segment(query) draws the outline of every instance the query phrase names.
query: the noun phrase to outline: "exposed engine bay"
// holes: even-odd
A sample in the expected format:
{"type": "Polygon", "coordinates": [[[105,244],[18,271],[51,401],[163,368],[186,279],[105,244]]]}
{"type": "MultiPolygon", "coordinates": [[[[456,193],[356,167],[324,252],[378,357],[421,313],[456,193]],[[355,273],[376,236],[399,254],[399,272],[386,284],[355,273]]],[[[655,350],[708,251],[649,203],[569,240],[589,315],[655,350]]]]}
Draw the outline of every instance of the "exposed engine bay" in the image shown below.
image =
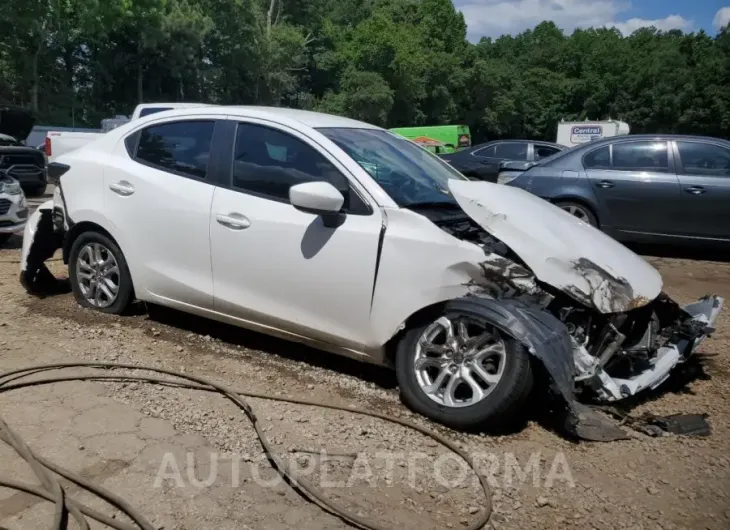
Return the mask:
{"type": "Polygon", "coordinates": [[[479,294],[501,299],[521,300],[533,306],[538,306],[562,322],[571,339],[574,366],[572,391],[584,401],[614,402],[631,396],[643,390],[655,388],[668,378],[672,369],[690,357],[698,343],[714,331],[712,326],[723,305],[723,299],[717,296],[707,296],[695,303],[683,308],[662,292],[658,297],[637,308],[615,313],[603,313],[579,301],[567,291],[561,290],[537,279],[526,263],[507,245],[489,233],[470,217],[457,209],[419,211],[446,232],[458,239],[476,244],[484,250],[486,259],[482,266],[484,277],[472,286],[479,294]]]}

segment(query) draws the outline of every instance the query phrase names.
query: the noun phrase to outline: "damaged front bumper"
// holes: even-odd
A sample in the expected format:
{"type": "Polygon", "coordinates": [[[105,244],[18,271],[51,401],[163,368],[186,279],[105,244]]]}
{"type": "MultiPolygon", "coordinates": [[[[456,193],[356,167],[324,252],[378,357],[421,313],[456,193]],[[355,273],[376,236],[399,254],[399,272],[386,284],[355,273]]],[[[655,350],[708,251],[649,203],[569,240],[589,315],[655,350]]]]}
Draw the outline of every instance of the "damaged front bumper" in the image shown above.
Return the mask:
{"type": "MultiPolygon", "coordinates": [[[[715,323],[724,305],[724,298],[716,295],[707,295],[696,302],[683,307],[681,311],[684,318],[676,327],[672,336],[664,345],[659,348],[643,370],[629,377],[611,377],[602,367],[597,366],[592,378],[585,377],[601,401],[614,402],[630,397],[642,391],[655,389],[667,379],[674,368],[688,359],[702,342],[706,338],[714,331],[715,323]]],[[[581,354],[582,364],[578,362],[585,373],[585,356],[581,354]]]]}
{"type": "Polygon", "coordinates": [[[54,290],[57,284],[56,278],[50,272],[45,264],[63,244],[64,230],[62,211],[52,199],[41,204],[33,213],[28,220],[24,228],[20,264],[20,282],[29,293],[40,293],[54,290]],[[58,220],[60,214],[61,221],[60,226],[58,220]]]}

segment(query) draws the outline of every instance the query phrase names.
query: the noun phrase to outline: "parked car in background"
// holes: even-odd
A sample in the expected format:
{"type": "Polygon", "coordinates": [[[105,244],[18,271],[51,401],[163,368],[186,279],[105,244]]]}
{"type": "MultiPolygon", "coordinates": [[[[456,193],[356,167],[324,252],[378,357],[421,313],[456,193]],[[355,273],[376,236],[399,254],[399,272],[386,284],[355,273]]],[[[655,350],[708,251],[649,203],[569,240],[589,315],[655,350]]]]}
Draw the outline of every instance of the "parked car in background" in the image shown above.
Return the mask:
{"type": "Polygon", "coordinates": [[[28,215],[27,203],[21,187],[17,180],[4,174],[0,174],[0,246],[4,244],[12,235],[12,234],[22,230],[25,226],[28,215]]]}
{"type": "Polygon", "coordinates": [[[659,384],[710,332],[724,299],[711,295],[682,308],[662,292],[662,277],[650,264],[613,239],[522,189],[469,180],[430,152],[387,130],[342,117],[285,108],[215,107],[179,109],[134,120],[106,134],[102,139],[60,157],[48,170],[58,178],[57,193],[34,212],[24,230],[20,280],[31,292],[46,269],[44,263],[60,247],[75,298],[82,306],[108,313],[121,313],[136,298],[314,346],[319,349],[395,368],[403,400],[417,411],[455,428],[469,428],[502,425],[520,413],[535,379],[548,374],[572,411],[577,411],[575,387],[600,401],[617,401],[659,384]]]}
{"type": "Polygon", "coordinates": [[[452,154],[445,154],[440,156],[456,169],[469,178],[492,182],[496,182],[502,164],[507,161],[522,163],[537,161],[546,158],[563,150],[564,146],[549,142],[526,140],[498,140],[477,145],[452,154]]]}
{"type": "Polygon", "coordinates": [[[25,146],[25,141],[33,127],[35,120],[32,114],[25,109],[13,106],[0,106],[0,177],[6,176],[16,180],[28,196],[42,195],[45,190],[47,182],[47,161],[44,153],[33,147],[25,146]]]}
{"type": "Polygon", "coordinates": [[[45,139],[45,153],[49,161],[53,162],[58,156],[87,144],[126,122],[135,120],[148,115],[178,108],[188,108],[206,106],[205,103],[145,103],[137,105],[134,110],[131,119],[123,116],[102,120],[102,129],[97,131],[76,131],[48,130],[45,139]]]}
{"type": "Polygon", "coordinates": [[[730,243],[730,142],[718,138],[674,135],[633,135],[615,137],[572,148],[533,166],[521,173],[515,173],[507,185],[524,189],[558,205],[583,221],[602,230],[620,241],[647,242],[697,241],[730,243]]]}

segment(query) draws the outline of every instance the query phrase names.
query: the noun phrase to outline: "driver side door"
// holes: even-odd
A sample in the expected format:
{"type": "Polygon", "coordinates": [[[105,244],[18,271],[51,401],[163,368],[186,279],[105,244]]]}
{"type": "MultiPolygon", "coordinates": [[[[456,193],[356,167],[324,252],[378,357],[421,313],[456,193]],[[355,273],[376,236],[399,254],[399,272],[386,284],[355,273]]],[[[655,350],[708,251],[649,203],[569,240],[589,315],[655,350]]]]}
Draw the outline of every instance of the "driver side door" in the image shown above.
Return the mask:
{"type": "Polygon", "coordinates": [[[215,311],[264,327],[359,351],[374,345],[370,322],[370,312],[380,236],[383,220],[379,208],[364,198],[364,191],[354,188],[344,167],[332,156],[304,134],[284,126],[253,120],[247,121],[227,121],[232,141],[224,156],[228,162],[220,164],[227,173],[220,176],[221,186],[216,188],[211,208],[210,229],[215,311]],[[321,216],[296,209],[289,203],[289,189],[292,185],[319,180],[329,181],[346,195],[345,213],[339,226],[326,227],[321,216]]]}

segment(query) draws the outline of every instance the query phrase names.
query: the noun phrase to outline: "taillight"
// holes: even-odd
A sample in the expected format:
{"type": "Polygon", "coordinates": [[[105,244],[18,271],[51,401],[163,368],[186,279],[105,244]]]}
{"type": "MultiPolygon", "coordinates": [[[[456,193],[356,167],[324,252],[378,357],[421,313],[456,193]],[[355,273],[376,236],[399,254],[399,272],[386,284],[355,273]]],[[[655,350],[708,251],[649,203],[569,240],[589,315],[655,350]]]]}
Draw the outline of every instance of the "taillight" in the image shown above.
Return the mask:
{"type": "Polygon", "coordinates": [[[51,140],[48,136],[45,139],[45,153],[48,158],[52,155],[51,140]]]}

